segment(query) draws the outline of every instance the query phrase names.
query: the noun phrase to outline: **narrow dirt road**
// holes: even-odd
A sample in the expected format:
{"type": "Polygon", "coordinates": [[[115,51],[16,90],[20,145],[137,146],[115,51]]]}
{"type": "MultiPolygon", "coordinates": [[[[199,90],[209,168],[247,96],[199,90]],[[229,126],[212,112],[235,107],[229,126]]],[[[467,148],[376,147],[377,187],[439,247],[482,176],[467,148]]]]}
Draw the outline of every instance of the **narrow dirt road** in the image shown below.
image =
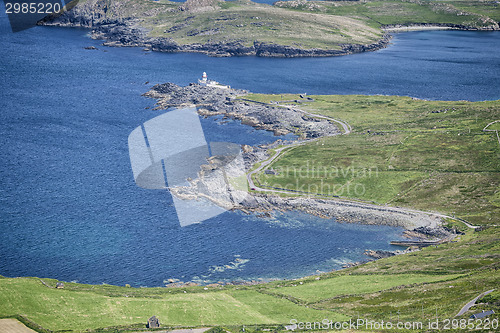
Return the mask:
{"type": "Polygon", "coordinates": [[[475,305],[476,301],[483,297],[484,296],[494,291],[496,289],[493,289],[482,293],[472,300],[463,306],[461,310],[455,316],[455,317],[463,315],[466,312],[473,306],[475,305]]]}

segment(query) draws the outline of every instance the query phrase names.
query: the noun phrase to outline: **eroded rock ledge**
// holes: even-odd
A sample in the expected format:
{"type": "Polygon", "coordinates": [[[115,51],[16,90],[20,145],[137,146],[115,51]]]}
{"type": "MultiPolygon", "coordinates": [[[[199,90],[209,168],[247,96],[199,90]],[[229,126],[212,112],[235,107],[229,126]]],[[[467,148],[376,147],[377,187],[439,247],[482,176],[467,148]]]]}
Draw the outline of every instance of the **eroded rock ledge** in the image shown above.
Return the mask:
{"type": "Polygon", "coordinates": [[[335,218],[337,222],[344,223],[356,223],[372,225],[388,225],[402,227],[409,230],[413,230],[415,228],[424,227],[432,229],[441,229],[440,224],[441,218],[435,215],[400,208],[380,206],[364,203],[327,199],[321,199],[309,197],[299,197],[293,198],[281,197],[270,194],[258,194],[260,195],[248,196],[246,200],[241,203],[242,208],[250,211],[265,212],[269,212],[275,210],[283,211],[300,210],[312,215],[318,216],[324,218],[335,218]]]}

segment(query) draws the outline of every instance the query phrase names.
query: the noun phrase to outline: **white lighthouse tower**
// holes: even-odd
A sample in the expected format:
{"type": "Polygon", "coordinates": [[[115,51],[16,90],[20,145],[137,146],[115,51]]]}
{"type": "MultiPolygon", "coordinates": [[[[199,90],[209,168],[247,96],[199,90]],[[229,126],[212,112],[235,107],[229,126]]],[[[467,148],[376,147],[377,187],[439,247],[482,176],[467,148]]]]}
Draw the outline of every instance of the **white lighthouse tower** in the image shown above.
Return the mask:
{"type": "Polygon", "coordinates": [[[216,81],[210,80],[208,80],[206,72],[203,72],[202,77],[201,79],[198,79],[198,83],[205,86],[210,87],[226,89],[229,89],[230,87],[231,86],[223,85],[221,84],[216,81]]]}

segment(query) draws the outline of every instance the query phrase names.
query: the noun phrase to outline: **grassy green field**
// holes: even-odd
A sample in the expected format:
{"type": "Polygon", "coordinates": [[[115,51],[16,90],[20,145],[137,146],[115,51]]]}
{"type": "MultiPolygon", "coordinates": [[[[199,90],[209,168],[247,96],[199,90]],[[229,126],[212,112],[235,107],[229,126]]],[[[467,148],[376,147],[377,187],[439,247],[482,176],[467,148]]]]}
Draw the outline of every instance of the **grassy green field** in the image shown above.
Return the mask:
{"type": "Polygon", "coordinates": [[[452,1],[443,1],[446,3],[466,12],[475,13],[488,17],[500,23],[500,4],[495,1],[483,1],[475,0],[477,1],[463,0],[456,0],[452,1]]]}
{"type": "MultiPolygon", "coordinates": [[[[364,265],[354,268],[351,274],[375,274],[385,272],[395,278],[400,272],[415,274],[419,273],[435,274],[466,274],[462,277],[453,279],[451,275],[449,281],[422,284],[404,288],[398,287],[379,292],[356,295],[345,295],[314,303],[316,308],[334,310],[342,308],[344,313],[353,315],[357,313],[362,313],[375,320],[380,320],[395,315],[398,310],[402,319],[408,320],[429,319],[438,315],[440,319],[453,317],[464,304],[484,291],[497,288],[500,276],[498,272],[500,247],[498,227],[493,227],[480,232],[469,232],[457,243],[452,243],[441,245],[437,248],[432,247],[426,248],[419,252],[376,261],[368,265],[364,265]]],[[[467,318],[472,313],[478,312],[482,309],[493,309],[497,312],[500,305],[498,294],[493,294],[489,300],[489,304],[473,308],[470,312],[459,318],[467,318]]]]}
{"type": "MultiPolygon", "coordinates": [[[[326,317],[338,320],[346,320],[347,316],[325,310],[319,311],[300,306],[294,303],[252,290],[237,290],[233,288],[226,290],[218,290],[213,288],[209,291],[199,288],[186,288],[182,290],[169,290],[165,288],[144,288],[140,289],[110,286],[94,286],[66,283],[64,289],[48,288],[36,278],[20,278],[16,279],[0,279],[0,316],[23,315],[47,329],[55,331],[68,329],[73,331],[115,326],[127,326],[138,324],[138,327],[143,327],[148,318],[155,314],[163,323],[173,327],[206,326],[256,324],[278,324],[288,322],[291,317],[303,320],[320,320],[326,317]]],[[[54,286],[56,282],[44,278],[47,284],[54,286]]]]}
{"type": "MultiPolygon", "coordinates": [[[[372,320],[395,320],[398,312],[400,320],[423,321],[434,319],[437,314],[440,319],[452,318],[464,304],[484,291],[498,287],[499,276],[500,231],[497,226],[480,231],[471,231],[458,222],[450,222],[466,232],[457,242],[428,248],[406,255],[382,259],[348,269],[290,281],[276,281],[265,284],[249,286],[197,287],[175,288],[135,288],[106,285],[92,285],[65,283],[64,289],[55,289],[56,280],[32,278],[0,278],[0,317],[20,317],[47,330],[74,332],[86,331],[95,332],[124,332],[142,330],[149,316],[156,315],[164,327],[189,327],[224,326],[231,332],[241,332],[242,326],[246,326],[245,331],[253,333],[264,329],[283,330],[282,324],[288,324],[292,318],[299,321],[344,320],[357,317],[372,320]]],[[[493,318],[499,318],[500,306],[500,294],[496,292],[485,297],[479,305],[458,319],[465,318],[481,309],[493,309],[496,313],[493,318]]]]}
{"type": "MultiPolygon", "coordinates": [[[[354,128],[350,135],[325,138],[287,152],[269,166],[278,172],[277,176],[262,173],[257,176],[260,182],[265,185],[347,198],[445,213],[457,216],[478,224],[500,224],[500,147],[495,132],[483,132],[483,128],[489,123],[500,118],[500,101],[474,102],[450,102],[417,100],[407,97],[385,96],[312,96],[316,101],[302,104],[301,108],[345,121],[354,128]]],[[[248,98],[262,101],[281,100],[280,95],[252,95],[248,98]]],[[[298,96],[284,95],[283,100],[298,100],[298,96]]]]}
{"type": "Polygon", "coordinates": [[[277,294],[288,296],[310,303],[315,303],[320,301],[345,295],[354,295],[371,293],[392,288],[397,286],[436,282],[441,281],[453,280],[463,275],[448,275],[404,274],[392,275],[375,274],[371,275],[343,275],[330,279],[321,280],[314,283],[311,283],[280,288],[277,294]]]}

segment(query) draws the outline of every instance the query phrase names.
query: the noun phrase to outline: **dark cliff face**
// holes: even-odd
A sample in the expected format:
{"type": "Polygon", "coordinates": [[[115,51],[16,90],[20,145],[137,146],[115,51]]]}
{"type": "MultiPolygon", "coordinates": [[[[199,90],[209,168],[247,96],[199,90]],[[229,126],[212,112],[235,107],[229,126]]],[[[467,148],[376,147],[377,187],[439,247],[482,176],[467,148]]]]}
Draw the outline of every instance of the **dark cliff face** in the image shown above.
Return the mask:
{"type": "Polygon", "coordinates": [[[100,23],[101,21],[106,20],[106,14],[109,10],[106,0],[98,0],[96,1],[88,1],[84,3],[78,3],[78,5],[70,6],[67,10],[55,15],[49,15],[39,22],[39,24],[47,25],[68,26],[86,27],[90,28],[100,23]]]}

